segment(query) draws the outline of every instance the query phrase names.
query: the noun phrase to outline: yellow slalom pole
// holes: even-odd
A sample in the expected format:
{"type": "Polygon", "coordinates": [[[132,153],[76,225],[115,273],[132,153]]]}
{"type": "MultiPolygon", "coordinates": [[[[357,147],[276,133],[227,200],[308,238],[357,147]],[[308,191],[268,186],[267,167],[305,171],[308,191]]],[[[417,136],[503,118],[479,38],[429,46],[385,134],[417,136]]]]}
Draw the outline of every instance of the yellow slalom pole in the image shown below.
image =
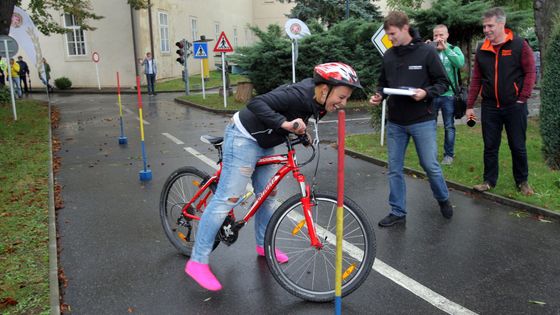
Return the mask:
{"type": "Polygon", "coordinates": [[[117,91],[119,110],[120,130],[121,133],[118,141],[120,145],[121,144],[127,144],[127,138],[124,134],[124,130],[123,115],[121,99],[120,86],[120,81],[119,72],[116,73],[117,77],[117,91]]]}
{"type": "Polygon", "coordinates": [[[336,223],[336,251],[335,274],[335,314],[341,314],[342,304],[342,262],[343,232],[344,223],[343,216],[344,194],[344,165],[345,127],[345,110],[338,110],[338,154],[337,181],[338,185],[337,190],[337,200],[336,223]]]}

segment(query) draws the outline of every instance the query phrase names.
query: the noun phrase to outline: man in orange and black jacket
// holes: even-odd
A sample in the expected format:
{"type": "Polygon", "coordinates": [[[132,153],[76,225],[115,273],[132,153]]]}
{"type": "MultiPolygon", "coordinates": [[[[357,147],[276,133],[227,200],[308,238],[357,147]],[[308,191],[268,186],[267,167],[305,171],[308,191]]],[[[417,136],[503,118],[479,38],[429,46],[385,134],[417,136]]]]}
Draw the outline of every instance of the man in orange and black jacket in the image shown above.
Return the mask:
{"type": "Polygon", "coordinates": [[[514,35],[512,31],[505,28],[506,16],[502,8],[494,8],[487,11],[483,17],[483,29],[486,39],[477,49],[467,101],[467,117],[474,116],[473,106],[481,89],[481,120],[484,145],[484,182],[473,187],[477,191],[488,191],[497,185],[499,168],[498,155],[503,127],[505,127],[512,158],[513,175],[518,189],[523,195],[532,195],[535,191],[528,185],[528,167],[526,145],[526,136],[528,109],[527,102],[534,86],[536,74],[533,53],[526,40],[514,35]]]}

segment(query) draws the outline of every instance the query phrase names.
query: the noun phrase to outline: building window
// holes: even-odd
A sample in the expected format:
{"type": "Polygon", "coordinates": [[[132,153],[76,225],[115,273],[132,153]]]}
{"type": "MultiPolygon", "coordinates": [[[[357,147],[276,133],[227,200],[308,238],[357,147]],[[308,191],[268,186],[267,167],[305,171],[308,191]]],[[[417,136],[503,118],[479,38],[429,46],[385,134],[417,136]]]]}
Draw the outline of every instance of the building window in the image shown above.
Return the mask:
{"type": "Polygon", "coordinates": [[[220,30],[220,25],[219,23],[215,23],[214,26],[214,31],[215,35],[214,39],[217,41],[221,33],[220,30]]]}
{"type": "Polygon", "coordinates": [[[233,30],[234,35],[233,42],[234,42],[233,45],[234,47],[238,47],[238,32],[236,27],[234,27],[233,30]]]}
{"type": "Polygon", "coordinates": [[[159,12],[159,17],[160,39],[160,51],[163,53],[168,53],[170,52],[169,41],[169,31],[168,14],[163,12],[159,12]]]}
{"type": "Polygon", "coordinates": [[[249,46],[251,43],[251,33],[250,29],[246,28],[245,29],[245,46],[249,46]]]}
{"type": "Polygon", "coordinates": [[[197,26],[197,22],[196,18],[191,18],[191,27],[192,41],[198,40],[199,39],[198,36],[197,26]]]}
{"type": "Polygon", "coordinates": [[[64,27],[68,30],[66,34],[66,40],[68,55],[71,56],[82,56],[86,55],[86,49],[85,38],[83,30],[77,25],[76,20],[74,16],[70,14],[64,14],[64,27]]]}

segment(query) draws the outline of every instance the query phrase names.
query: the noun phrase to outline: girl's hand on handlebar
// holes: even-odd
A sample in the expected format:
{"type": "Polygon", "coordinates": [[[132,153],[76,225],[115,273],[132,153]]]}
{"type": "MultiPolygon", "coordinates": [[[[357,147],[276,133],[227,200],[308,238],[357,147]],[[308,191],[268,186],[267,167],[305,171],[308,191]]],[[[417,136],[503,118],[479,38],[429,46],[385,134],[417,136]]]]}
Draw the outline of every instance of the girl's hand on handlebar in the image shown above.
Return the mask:
{"type": "Polygon", "coordinates": [[[291,121],[285,121],[282,125],[281,127],[286,130],[293,133],[300,135],[305,134],[306,129],[306,125],[302,119],[298,118],[291,121]]]}

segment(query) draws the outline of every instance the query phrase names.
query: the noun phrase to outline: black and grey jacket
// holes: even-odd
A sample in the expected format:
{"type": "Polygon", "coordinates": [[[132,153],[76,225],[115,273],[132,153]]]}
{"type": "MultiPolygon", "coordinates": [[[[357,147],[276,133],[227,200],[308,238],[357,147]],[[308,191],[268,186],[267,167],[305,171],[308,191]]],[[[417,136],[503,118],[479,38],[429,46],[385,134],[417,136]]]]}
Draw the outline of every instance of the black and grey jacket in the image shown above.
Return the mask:
{"type": "Polygon", "coordinates": [[[389,49],[384,55],[383,62],[378,84],[378,91],[384,98],[388,96],[382,93],[383,87],[396,88],[408,87],[417,88],[423,88],[427,93],[427,97],[420,101],[415,101],[412,97],[408,96],[391,95],[388,99],[388,118],[391,122],[402,125],[408,125],[431,120],[436,118],[436,114],[432,109],[432,99],[447,91],[449,84],[444,67],[435,49],[425,44],[417,37],[413,37],[413,40],[407,46],[396,46],[389,49]]]}
{"type": "Polygon", "coordinates": [[[284,121],[291,121],[297,118],[302,118],[307,125],[308,118],[315,117],[320,118],[326,114],[325,109],[314,100],[314,91],[315,85],[312,79],[308,78],[294,84],[284,85],[273,90],[265,94],[260,95],[252,99],[245,108],[239,112],[239,119],[243,126],[257,141],[260,146],[264,148],[270,148],[283,143],[288,132],[280,127],[284,121]]]}

